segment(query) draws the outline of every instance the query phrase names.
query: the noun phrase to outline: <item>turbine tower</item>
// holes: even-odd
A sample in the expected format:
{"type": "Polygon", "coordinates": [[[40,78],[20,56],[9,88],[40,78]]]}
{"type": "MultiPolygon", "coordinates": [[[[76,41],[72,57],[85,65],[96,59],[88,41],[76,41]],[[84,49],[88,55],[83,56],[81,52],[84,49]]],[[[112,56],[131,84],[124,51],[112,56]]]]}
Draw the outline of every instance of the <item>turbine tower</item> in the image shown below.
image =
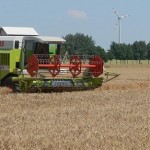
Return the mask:
{"type": "Polygon", "coordinates": [[[113,10],[116,15],[118,19],[119,31],[119,45],[121,42],[121,19],[128,17],[130,15],[126,15],[120,16],[119,15],[115,9],[113,9],[113,10]]]}

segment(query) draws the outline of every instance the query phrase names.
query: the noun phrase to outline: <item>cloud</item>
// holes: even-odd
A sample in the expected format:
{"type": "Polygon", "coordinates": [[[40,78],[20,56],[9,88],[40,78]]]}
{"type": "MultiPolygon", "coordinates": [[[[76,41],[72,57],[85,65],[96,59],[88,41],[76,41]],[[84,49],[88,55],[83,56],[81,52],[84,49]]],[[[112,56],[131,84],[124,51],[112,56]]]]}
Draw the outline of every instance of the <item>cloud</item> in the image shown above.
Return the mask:
{"type": "Polygon", "coordinates": [[[87,17],[87,15],[84,11],[72,9],[73,10],[69,10],[67,11],[68,15],[74,18],[79,19],[86,19],[87,17]]]}

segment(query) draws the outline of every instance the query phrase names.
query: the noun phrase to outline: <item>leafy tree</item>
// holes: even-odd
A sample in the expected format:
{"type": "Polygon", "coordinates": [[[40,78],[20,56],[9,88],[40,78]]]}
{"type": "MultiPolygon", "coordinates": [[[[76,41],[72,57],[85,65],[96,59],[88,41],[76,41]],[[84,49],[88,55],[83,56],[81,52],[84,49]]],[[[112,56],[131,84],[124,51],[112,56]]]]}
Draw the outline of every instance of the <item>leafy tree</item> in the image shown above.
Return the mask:
{"type": "Polygon", "coordinates": [[[107,54],[104,49],[99,46],[95,46],[93,54],[95,55],[99,55],[106,63],[107,60],[107,54]]]}
{"type": "Polygon", "coordinates": [[[135,60],[139,60],[139,63],[141,63],[140,60],[145,59],[147,54],[147,49],[146,42],[144,41],[138,41],[140,42],[136,41],[135,41],[132,46],[134,58],[135,60]]]}
{"type": "Polygon", "coordinates": [[[85,35],[81,33],[76,33],[75,35],[71,34],[69,34],[64,37],[66,41],[66,50],[67,50],[69,55],[75,54],[82,55],[90,55],[94,53],[94,50],[93,52],[95,45],[95,43],[91,36],[85,35]]]}
{"type": "Polygon", "coordinates": [[[131,45],[129,43],[126,48],[126,59],[129,60],[133,60],[133,50],[131,45]]]}
{"type": "Polygon", "coordinates": [[[110,50],[108,50],[107,55],[107,59],[109,60],[113,60],[115,57],[112,51],[110,50]]]}
{"type": "Polygon", "coordinates": [[[114,57],[116,60],[119,59],[119,51],[118,44],[114,42],[112,42],[110,46],[110,51],[113,53],[114,57]]]}
{"type": "Polygon", "coordinates": [[[123,43],[124,44],[118,44],[119,52],[119,56],[120,60],[126,60],[127,58],[127,45],[123,43]]]}
{"type": "Polygon", "coordinates": [[[147,56],[148,62],[149,64],[150,56],[150,41],[147,45],[147,56]]]}

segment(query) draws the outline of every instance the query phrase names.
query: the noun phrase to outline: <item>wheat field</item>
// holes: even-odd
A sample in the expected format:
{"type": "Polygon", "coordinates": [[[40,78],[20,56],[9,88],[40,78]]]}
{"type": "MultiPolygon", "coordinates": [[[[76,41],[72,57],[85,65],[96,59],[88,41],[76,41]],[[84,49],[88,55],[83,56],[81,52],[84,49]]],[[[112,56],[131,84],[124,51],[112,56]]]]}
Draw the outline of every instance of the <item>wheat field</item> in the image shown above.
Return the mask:
{"type": "Polygon", "coordinates": [[[0,150],[149,150],[150,148],[150,70],[149,66],[108,66],[107,71],[119,73],[120,76],[106,83],[101,87],[91,91],[54,93],[40,93],[24,94],[26,93],[16,94],[12,93],[9,89],[4,88],[0,88],[0,150]]]}

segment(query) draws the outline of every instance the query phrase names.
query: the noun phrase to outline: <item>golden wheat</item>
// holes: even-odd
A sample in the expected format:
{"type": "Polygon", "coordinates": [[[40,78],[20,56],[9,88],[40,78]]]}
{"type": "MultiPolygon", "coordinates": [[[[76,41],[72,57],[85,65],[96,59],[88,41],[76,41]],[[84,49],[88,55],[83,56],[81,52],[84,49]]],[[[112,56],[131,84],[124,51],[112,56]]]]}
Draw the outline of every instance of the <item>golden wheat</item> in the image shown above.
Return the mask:
{"type": "Polygon", "coordinates": [[[5,87],[1,88],[0,86],[0,95],[4,95],[7,94],[12,93],[12,90],[8,88],[5,87]]]}
{"type": "Polygon", "coordinates": [[[0,149],[20,150],[64,150],[68,149],[73,150],[124,150],[149,150],[150,146],[150,84],[149,78],[150,72],[144,68],[110,68],[108,69],[112,72],[116,72],[121,74],[119,77],[104,84],[99,88],[91,91],[75,92],[53,93],[47,94],[49,93],[15,94],[11,93],[9,89],[4,88],[0,88],[0,149]]]}

